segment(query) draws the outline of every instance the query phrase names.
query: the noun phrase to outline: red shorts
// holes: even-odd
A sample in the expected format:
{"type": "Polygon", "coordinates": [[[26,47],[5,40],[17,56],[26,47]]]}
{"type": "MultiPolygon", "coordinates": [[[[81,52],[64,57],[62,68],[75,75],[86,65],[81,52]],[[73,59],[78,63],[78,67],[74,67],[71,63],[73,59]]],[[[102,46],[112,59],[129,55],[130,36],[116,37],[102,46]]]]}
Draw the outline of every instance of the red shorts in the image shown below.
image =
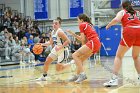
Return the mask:
{"type": "Polygon", "coordinates": [[[99,38],[97,37],[98,38],[93,38],[93,39],[88,41],[86,44],[86,46],[87,46],[94,52],[92,53],[96,53],[100,50],[101,44],[99,38]]]}
{"type": "Polygon", "coordinates": [[[121,45],[129,47],[134,46],[140,46],[140,28],[136,28],[127,27],[123,28],[123,36],[120,42],[121,45]]]}

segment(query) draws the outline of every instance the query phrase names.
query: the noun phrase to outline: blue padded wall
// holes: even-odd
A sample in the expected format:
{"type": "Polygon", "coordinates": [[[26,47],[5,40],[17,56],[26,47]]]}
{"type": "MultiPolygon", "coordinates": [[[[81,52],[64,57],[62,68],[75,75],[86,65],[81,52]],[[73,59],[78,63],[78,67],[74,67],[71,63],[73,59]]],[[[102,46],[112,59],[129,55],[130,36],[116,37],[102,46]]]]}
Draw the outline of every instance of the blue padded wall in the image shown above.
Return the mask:
{"type": "Polygon", "coordinates": [[[97,32],[100,37],[100,41],[102,42],[101,50],[100,51],[100,55],[103,56],[115,56],[119,43],[121,39],[121,26],[119,25],[114,25],[116,26],[112,26],[110,29],[106,30],[105,27],[100,28],[96,27],[93,28],[95,28],[97,32]]]}

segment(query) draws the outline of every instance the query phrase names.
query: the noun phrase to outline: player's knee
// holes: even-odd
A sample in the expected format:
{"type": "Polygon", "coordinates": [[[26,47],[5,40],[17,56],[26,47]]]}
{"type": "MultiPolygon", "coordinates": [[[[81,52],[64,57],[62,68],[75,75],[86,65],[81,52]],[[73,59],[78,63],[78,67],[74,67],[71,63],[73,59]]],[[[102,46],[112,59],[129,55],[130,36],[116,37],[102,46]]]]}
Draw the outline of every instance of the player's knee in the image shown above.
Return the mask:
{"type": "Polygon", "coordinates": [[[137,60],[139,57],[139,55],[132,55],[133,59],[133,60],[137,60]]]}
{"type": "Polygon", "coordinates": [[[47,58],[44,64],[47,65],[51,64],[51,61],[48,61],[47,58]]]}
{"type": "Polygon", "coordinates": [[[116,56],[117,58],[121,59],[125,56],[122,54],[118,54],[117,52],[116,56]]]}

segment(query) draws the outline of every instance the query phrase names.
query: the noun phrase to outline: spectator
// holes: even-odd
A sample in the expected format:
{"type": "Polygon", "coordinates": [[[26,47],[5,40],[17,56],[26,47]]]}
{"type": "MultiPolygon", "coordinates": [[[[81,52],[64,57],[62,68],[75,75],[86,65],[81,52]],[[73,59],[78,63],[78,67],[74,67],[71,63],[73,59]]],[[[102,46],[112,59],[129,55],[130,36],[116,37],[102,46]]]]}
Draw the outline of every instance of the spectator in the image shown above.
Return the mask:
{"type": "Polygon", "coordinates": [[[37,32],[33,40],[36,45],[37,42],[38,44],[40,40],[39,35],[37,32]]]}
{"type": "Polygon", "coordinates": [[[29,47],[27,47],[24,40],[21,40],[21,45],[19,53],[22,55],[20,61],[20,63],[24,63],[26,61],[29,63],[34,63],[34,56],[30,51],[29,47]]]}
{"type": "Polygon", "coordinates": [[[30,35],[30,38],[27,40],[29,48],[32,50],[33,45],[34,45],[33,37],[34,36],[30,35]]]}

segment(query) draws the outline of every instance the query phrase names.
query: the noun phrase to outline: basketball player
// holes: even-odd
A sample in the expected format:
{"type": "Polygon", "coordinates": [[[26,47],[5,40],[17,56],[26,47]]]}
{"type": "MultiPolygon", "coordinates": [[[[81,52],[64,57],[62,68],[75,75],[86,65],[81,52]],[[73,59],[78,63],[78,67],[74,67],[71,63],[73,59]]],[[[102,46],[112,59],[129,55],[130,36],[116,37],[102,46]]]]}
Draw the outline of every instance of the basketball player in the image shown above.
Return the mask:
{"type": "Polygon", "coordinates": [[[67,46],[69,45],[70,41],[66,35],[61,28],[61,18],[59,17],[56,18],[58,19],[53,20],[53,29],[54,29],[51,34],[50,41],[46,43],[41,44],[44,46],[47,46],[53,44],[54,47],[53,48],[51,51],[51,52],[46,59],[45,63],[44,64],[44,70],[43,74],[40,78],[36,79],[39,80],[46,81],[47,80],[48,70],[49,66],[52,62],[58,58],[57,64],[58,63],[59,63],[63,61],[64,57],[64,52],[67,46]]]}
{"type": "Polygon", "coordinates": [[[87,15],[83,14],[80,14],[77,19],[78,19],[79,27],[80,31],[80,35],[77,35],[73,32],[69,30],[67,30],[69,33],[80,41],[81,41],[82,45],[81,47],[72,54],[73,60],[76,65],[77,69],[77,71],[76,75],[74,75],[67,80],[70,82],[80,83],[84,80],[88,78],[87,77],[84,70],[83,66],[83,62],[87,59],[92,55],[95,53],[97,53],[99,50],[101,45],[100,41],[96,32],[93,28],[93,24],[91,23],[90,19],[87,15]]]}
{"type": "Polygon", "coordinates": [[[119,71],[122,64],[122,58],[123,58],[125,53],[132,47],[132,56],[134,61],[135,67],[137,71],[139,77],[138,78],[140,82],[140,61],[139,57],[140,51],[140,12],[133,9],[130,1],[125,1],[123,2],[122,3],[122,8],[124,8],[120,11],[118,13],[114,19],[106,26],[106,29],[108,29],[113,25],[118,24],[116,23],[120,22],[122,23],[123,31],[123,36],[120,42],[120,44],[117,51],[114,61],[113,75],[111,80],[108,82],[104,83],[104,86],[114,86],[118,85],[118,76],[117,76],[119,71]]]}

